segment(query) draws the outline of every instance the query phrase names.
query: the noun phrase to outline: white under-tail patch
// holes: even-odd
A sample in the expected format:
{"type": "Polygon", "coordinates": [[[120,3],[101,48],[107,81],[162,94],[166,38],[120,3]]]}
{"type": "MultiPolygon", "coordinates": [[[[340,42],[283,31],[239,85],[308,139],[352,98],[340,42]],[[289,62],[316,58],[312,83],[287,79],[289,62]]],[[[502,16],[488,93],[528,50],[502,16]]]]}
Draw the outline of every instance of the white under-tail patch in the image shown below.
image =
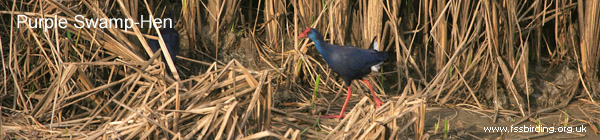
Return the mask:
{"type": "MultiPolygon", "coordinates": [[[[379,63],[375,65],[371,66],[371,70],[375,72],[378,72],[381,66],[382,63],[383,65],[383,62],[382,62],[380,63],[379,63]]],[[[379,51],[380,51],[378,46],[378,42],[375,40],[374,40],[371,47],[373,47],[374,50],[379,51]]]]}
{"type": "Polygon", "coordinates": [[[378,42],[375,40],[374,40],[372,45],[374,46],[372,46],[374,50],[379,51],[380,51],[378,46],[378,42]]]}
{"type": "Polygon", "coordinates": [[[382,62],[380,63],[379,63],[375,65],[371,66],[371,70],[375,72],[378,72],[380,68],[381,64],[383,64],[383,62],[382,62]]]}

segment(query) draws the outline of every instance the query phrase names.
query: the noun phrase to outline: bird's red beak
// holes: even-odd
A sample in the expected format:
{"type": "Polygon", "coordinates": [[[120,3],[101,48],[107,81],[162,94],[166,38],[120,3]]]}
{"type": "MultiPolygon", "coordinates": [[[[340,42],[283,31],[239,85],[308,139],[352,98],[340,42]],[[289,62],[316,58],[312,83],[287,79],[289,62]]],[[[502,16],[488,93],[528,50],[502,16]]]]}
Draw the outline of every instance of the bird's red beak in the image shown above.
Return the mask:
{"type": "Polygon", "coordinates": [[[310,30],[310,28],[307,28],[305,31],[300,34],[297,38],[300,39],[306,38],[308,33],[310,30]]]}
{"type": "Polygon", "coordinates": [[[301,34],[296,38],[298,39],[302,39],[307,37],[307,35],[303,33],[301,34]]]}

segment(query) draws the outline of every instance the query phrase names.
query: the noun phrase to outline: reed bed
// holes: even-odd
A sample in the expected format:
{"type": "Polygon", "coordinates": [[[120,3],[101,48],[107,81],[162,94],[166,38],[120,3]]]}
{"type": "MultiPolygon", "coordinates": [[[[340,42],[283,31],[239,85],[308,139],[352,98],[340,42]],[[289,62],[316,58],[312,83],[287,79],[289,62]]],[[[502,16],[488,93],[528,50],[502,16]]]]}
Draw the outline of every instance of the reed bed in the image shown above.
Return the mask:
{"type": "Polygon", "coordinates": [[[499,117],[516,117],[518,124],[561,109],[578,100],[590,105],[579,110],[590,113],[564,124],[585,123],[597,134],[600,111],[597,101],[600,97],[598,75],[600,55],[600,1],[535,0],[531,1],[462,1],[458,0],[438,1],[358,0],[354,1],[332,0],[313,1],[235,0],[166,1],[162,0],[55,1],[37,0],[26,1],[8,0],[0,2],[0,50],[2,65],[0,83],[0,139],[11,139],[259,139],[264,138],[287,139],[425,139],[442,137],[429,125],[427,112],[433,107],[453,107],[463,108],[487,117],[495,123],[499,117]],[[374,36],[389,55],[381,71],[368,77],[374,83],[376,91],[386,104],[376,110],[373,101],[367,97],[368,89],[354,81],[354,93],[347,116],[342,119],[320,119],[322,115],[339,111],[342,101],[337,99],[346,89],[342,87],[344,83],[328,67],[310,41],[295,39],[307,27],[319,29],[330,43],[366,48],[374,36]],[[163,38],[152,35],[158,30],[134,26],[131,31],[120,28],[77,28],[71,24],[65,28],[36,29],[28,28],[17,28],[17,15],[26,15],[32,18],[58,17],[73,21],[76,14],[90,18],[131,18],[137,20],[140,14],[161,17],[169,10],[175,10],[176,28],[180,34],[182,51],[175,61],[167,56],[161,61],[161,52],[152,52],[145,40],[163,38]]]}

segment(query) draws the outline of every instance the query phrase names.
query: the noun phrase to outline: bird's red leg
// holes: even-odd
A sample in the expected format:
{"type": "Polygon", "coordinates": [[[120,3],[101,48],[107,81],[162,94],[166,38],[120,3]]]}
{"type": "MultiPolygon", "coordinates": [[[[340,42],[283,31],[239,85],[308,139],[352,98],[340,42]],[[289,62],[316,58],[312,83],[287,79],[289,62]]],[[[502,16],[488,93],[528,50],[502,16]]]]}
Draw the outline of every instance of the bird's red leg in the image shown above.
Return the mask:
{"type": "Polygon", "coordinates": [[[344,104],[339,115],[331,115],[323,116],[323,118],[336,118],[340,119],[340,118],[344,117],[344,113],[349,101],[351,97],[351,90],[350,86],[348,86],[348,90],[346,99],[344,104]]]}
{"type": "Polygon", "coordinates": [[[375,92],[373,90],[372,86],[371,86],[369,81],[364,79],[361,80],[369,87],[367,88],[369,88],[372,95],[376,104],[376,108],[378,108],[383,104],[376,96],[375,92]]]}

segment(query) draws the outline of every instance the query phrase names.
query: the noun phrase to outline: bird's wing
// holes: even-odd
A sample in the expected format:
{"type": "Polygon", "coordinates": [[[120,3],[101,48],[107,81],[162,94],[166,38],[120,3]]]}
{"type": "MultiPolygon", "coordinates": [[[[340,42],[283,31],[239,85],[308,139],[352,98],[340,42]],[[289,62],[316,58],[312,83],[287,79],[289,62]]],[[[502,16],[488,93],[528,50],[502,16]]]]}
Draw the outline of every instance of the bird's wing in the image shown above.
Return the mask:
{"type": "Polygon", "coordinates": [[[382,62],[385,60],[385,56],[382,57],[380,53],[374,50],[367,50],[354,47],[341,47],[335,52],[331,53],[331,57],[332,61],[338,63],[329,64],[336,67],[344,68],[353,71],[360,71],[366,68],[369,68],[382,62]]]}

